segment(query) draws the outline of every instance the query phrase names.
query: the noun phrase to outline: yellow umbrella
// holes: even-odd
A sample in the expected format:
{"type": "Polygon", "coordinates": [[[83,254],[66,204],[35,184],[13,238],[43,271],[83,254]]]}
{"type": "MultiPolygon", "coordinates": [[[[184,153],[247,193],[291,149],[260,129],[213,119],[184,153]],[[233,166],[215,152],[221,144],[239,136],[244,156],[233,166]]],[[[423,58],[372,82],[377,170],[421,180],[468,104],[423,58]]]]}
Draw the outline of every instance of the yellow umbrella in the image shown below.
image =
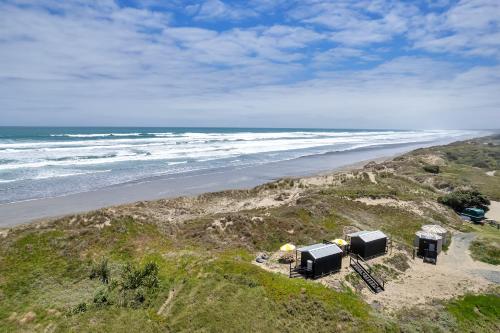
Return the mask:
{"type": "Polygon", "coordinates": [[[344,246],[348,244],[345,240],[341,239],[333,239],[335,240],[331,241],[339,246],[344,246]]]}
{"type": "Polygon", "coordinates": [[[283,251],[291,251],[295,250],[296,247],[292,244],[288,243],[280,247],[280,250],[283,251]]]}

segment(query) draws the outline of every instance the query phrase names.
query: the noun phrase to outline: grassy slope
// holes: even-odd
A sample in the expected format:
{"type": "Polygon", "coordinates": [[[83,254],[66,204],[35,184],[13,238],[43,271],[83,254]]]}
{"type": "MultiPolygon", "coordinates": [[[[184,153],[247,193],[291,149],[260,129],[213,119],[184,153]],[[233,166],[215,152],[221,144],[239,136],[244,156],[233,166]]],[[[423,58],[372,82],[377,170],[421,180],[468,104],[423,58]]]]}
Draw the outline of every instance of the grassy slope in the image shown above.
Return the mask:
{"type": "Polygon", "coordinates": [[[478,225],[472,227],[475,232],[478,233],[479,237],[473,241],[470,248],[472,257],[477,260],[496,265],[500,265],[500,232],[497,228],[490,225],[476,226],[478,225]]]}
{"type": "MultiPolygon", "coordinates": [[[[500,169],[500,135],[489,138],[456,143],[445,146],[418,150],[411,154],[417,157],[428,154],[433,154],[443,159],[447,163],[441,167],[441,172],[437,175],[426,175],[422,172],[413,170],[414,173],[421,173],[416,178],[420,178],[420,180],[427,180],[439,188],[454,189],[462,187],[471,187],[477,189],[488,196],[490,200],[500,201],[500,175],[498,171],[494,176],[487,175],[486,172],[500,169]]],[[[488,263],[497,265],[500,264],[500,234],[497,229],[491,227],[487,225],[482,227],[476,226],[466,228],[478,233],[478,238],[472,242],[470,250],[473,258],[488,263]]]]}
{"type": "MultiPolygon", "coordinates": [[[[353,179],[342,179],[338,186],[308,187],[295,205],[203,216],[169,228],[152,218],[145,222],[132,217],[108,216],[102,211],[62,219],[38,228],[30,226],[12,231],[7,238],[0,238],[0,331],[61,331],[144,331],[300,331],[313,330],[318,332],[449,331],[464,331],[476,326],[478,331],[493,332],[498,325],[497,314],[491,307],[498,309],[498,293],[485,296],[470,296],[437,306],[433,311],[436,321],[417,310],[403,311],[394,319],[372,309],[350,290],[335,291],[316,283],[266,272],[251,264],[255,251],[273,250],[286,241],[302,244],[341,236],[345,226],[380,228],[388,233],[403,246],[411,244],[414,232],[424,223],[443,223],[456,228],[464,228],[463,224],[451,210],[428,207],[427,200],[434,201],[439,195],[436,185],[454,188],[465,184],[476,186],[496,200],[500,195],[500,178],[487,176],[489,181],[480,181],[485,171],[493,168],[491,158],[484,170],[470,164],[476,160],[467,158],[467,150],[479,158],[498,152],[498,147],[478,142],[419,150],[385,165],[397,173],[379,171],[374,185],[362,171],[353,179]],[[93,296],[102,284],[88,278],[91,263],[103,257],[109,258],[112,278],[116,277],[127,262],[142,263],[153,261],[160,265],[160,286],[156,294],[140,308],[126,308],[115,305],[100,307],[93,305],[93,296]],[[371,206],[351,200],[361,197],[389,197],[413,202],[419,205],[423,215],[397,207],[371,206]],[[441,174],[433,175],[422,171],[423,157],[430,154],[441,156],[446,163],[441,174]],[[224,232],[212,228],[212,221],[222,218],[229,222],[224,232]],[[71,309],[83,302],[87,303],[88,311],[71,315],[71,309]],[[161,315],[156,313],[174,289],[174,296],[161,315]],[[111,225],[99,228],[95,225],[111,219],[111,225]],[[35,318],[26,318],[29,311],[36,313],[35,318]],[[473,315],[461,316],[471,309],[475,311],[473,315]],[[448,149],[460,156],[451,158],[448,149]],[[265,217],[263,221],[253,220],[255,216],[265,217]]],[[[264,186],[286,190],[300,185],[292,180],[264,186]]],[[[486,239],[498,237],[498,233],[479,230],[486,239]]]]}
{"type": "Polygon", "coordinates": [[[130,219],[113,221],[112,226],[104,231],[91,227],[73,229],[47,228],[18,233],[9,237],[9,242],[2,244],[1,253],[2,281],[0,315],[0,331],[12,331],[21,328],[42,330],[52,323],[57,323],[56,331],[121,331],[126,330],[151,332],[169,329],[173,331],[242,331],[246,328],[256,331],[286,331],[305,330],[305,322],[317,331],[329,331],[326,325],[348,331],[363,327],[367,332],[376,331],[381,322],[366,324],[371,318],[368,306],[350,291],[337,292],[316,284],[263,271],[250,263],[252,257],[246,250],[231,250],[206,252],[203,248],[189,247],[174,251],[154,225],[144,225],[130,219]],[[101,256],[111,257],[112,276],[117,275],[120,266],[129,260],[138,262],[153,261],[159,264],[161,281],[159,294],[148,307],[135,309],[116,306],[96,307],[91,306],[94,292],[100,287],[100,282],[88,279],[89,259],[101,256]],[[167,297],[169,290],[174,287],[178,290],[174,301],[165,316],[160,316],[155,313],[167,297]],[[68,310],[85,301],[89,306],[89,310],[81,314],[71,315],[68,310]],[[27,311],[33,311],[38,316],[30,323],[20,326],[18,322],[27,311]],[[51,315],[52,309],[62,312],[61,316],[51,315]]]}

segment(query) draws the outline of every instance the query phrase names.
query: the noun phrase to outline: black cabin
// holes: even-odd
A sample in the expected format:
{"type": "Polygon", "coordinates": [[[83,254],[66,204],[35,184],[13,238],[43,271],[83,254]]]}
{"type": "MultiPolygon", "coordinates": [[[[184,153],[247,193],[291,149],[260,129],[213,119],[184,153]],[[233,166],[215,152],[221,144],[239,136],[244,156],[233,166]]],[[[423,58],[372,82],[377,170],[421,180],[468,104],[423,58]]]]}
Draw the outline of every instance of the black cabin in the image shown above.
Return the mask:
{"type": "Polygon", "coordinates": [[[354,233],[348,235],[350,238],[350,253],[358,254],[360,256],[364,259],[368,259],[385,254],[387,251],[387,236],[382,232],[378,230],[376,231],[362,231],[354,233]]]}
{"type": "Polygon", "coordinates": [[[437,255],[441,252],[442,246],[442,237],[438,235],[430,233],[422,232],[421,231],[416,233],[416,242],[418,242],[417,256],[423,258],[425,262],[426,260],[435,264],[437,263],[437,255]]]}
{"type": "Polygon", "coordinates": [[[328,244],[321,243],[299,248],[297,251],[301,253],[300,265],[302,270],[310,277],[315,278],[339,271],[341,269],[342,257],[342,250],[335,244],[328,244]]]}

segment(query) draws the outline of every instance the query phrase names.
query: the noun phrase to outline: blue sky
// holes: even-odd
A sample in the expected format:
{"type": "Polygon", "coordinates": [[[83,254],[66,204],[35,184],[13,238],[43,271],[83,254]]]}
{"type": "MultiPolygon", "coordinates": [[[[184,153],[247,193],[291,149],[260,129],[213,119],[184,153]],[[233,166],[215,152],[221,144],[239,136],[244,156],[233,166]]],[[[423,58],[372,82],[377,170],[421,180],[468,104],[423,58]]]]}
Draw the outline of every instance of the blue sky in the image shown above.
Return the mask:
{"type": "Polygon", "coordinates": [[[0,0],[0,125],[232,126],[289,127],[418,128],[498,128],[500,123],[500,2],[496,0],[454,1],[323,1],[319,0],[181,1],[134,0],[120,1],[0,0]]]}

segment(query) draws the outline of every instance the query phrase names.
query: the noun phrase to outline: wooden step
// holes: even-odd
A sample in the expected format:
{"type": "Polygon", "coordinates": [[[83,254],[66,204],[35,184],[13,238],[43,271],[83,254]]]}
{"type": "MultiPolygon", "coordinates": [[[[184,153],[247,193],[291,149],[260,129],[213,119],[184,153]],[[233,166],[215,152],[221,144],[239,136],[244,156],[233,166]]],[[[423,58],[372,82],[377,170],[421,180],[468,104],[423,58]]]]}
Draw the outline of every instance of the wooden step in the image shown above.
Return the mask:
{"type": "Polygon", "coordinates": [[[370,288],[373,292],[378,293],[384,290],[384,289],[380,284],[363,266],[358,263],[354,261],[351,261],[351,266],[365,282],[370,288]]]}

